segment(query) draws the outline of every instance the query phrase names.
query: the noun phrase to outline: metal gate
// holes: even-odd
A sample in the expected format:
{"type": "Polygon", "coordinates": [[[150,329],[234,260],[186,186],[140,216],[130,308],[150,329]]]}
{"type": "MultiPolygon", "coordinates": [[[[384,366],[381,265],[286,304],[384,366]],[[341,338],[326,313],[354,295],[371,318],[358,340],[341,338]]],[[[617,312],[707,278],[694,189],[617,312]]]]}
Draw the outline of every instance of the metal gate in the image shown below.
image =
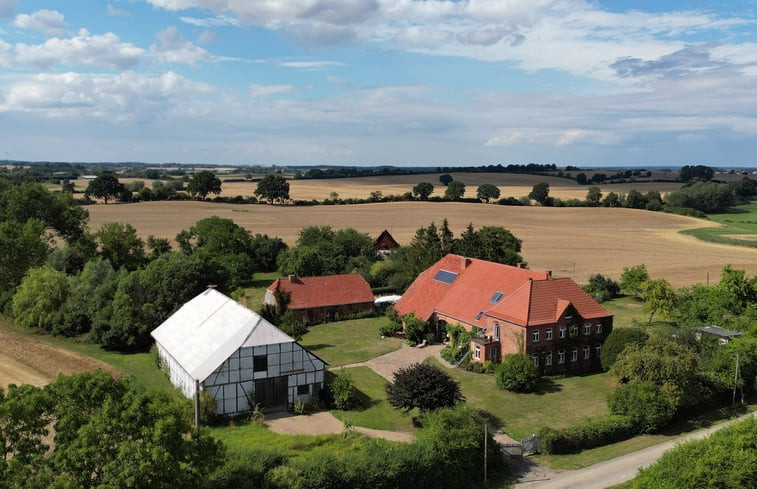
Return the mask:
{"type": "Polygon", "coordinates": [[[520,441],[523,449],[523,454],[527,454],[526,455],[540,452],[540,441],[538,436],[535,434],[520,441]]]}

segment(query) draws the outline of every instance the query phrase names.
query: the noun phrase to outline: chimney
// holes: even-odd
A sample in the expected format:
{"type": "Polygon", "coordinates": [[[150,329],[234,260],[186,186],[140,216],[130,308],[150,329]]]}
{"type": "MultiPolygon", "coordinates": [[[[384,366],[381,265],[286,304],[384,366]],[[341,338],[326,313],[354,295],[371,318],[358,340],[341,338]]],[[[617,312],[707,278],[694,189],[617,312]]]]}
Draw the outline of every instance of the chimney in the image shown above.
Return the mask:
{"type": "Polygon", "coordinates": [[[470,258],[462,257],[461,258],[461,267],[464,271],[472,262],[472,261],[470,258]]]}
{"type": "Polygon", "coordinates": [[[289,282],[291,283],[295,283],[297,278],[295,274],[289,274],[288,277],[289,282]]]}
{"type": "Polygon", "coordinates": [[[553,271],[550,270],[546,271],[547,280],[548,279],[552,279],[552,272],[553,271]]]}

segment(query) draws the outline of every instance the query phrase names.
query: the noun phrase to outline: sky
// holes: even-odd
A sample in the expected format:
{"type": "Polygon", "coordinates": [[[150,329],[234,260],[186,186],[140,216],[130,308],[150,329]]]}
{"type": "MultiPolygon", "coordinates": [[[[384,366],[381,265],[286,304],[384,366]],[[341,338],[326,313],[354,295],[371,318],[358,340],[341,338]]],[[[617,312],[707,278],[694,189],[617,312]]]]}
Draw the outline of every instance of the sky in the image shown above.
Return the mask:
{"type": "Polygon", "coordinates": [[[723,167],[755,167],[757,158],[757,1],[407,0],[0,0],[0,160],[181,162],[199,164],[461,166],[540,163],[585,166],[675,166],[701,164],[723,167]]]}

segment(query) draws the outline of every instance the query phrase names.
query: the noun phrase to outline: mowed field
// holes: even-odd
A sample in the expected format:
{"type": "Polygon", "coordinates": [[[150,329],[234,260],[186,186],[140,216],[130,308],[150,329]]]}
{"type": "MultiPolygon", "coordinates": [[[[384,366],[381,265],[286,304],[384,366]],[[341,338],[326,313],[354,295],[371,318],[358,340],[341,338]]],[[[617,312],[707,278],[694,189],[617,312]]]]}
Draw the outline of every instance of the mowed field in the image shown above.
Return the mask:
{"type": "Polygon", "coordinates": [[[279,236],[291,245],[295,242],[301,228],[311,225],[329,225],[336,229],[351,227],[375,237],[386,228],[402,244],[407,244],[418,228],[447,218],[456,237],[472,222],[476,227],[487,225],[505,226],[523,241],[522,255],[532,269],[553,271],[556,276],[567,276],[582,284],[587,282],[590,274],[599,273],[618,279],[624,267],[644,263],[654,278],[666,278],[676,287],[706,282],[708,272],[711,281],[716,281],[723,266],[729,264],[752,275],[757,274],[757,249],[708,243],[679,234],[677,230],[718,225],[709,221],[668,214],[628,209],[606,208],[575,208],[519,207],[462,203],[408,202],[309,207],[219,204],[199,202],[149,202],[151,203],[97,205],[89,206],[91,228],[96,229],[106,222],[118,221],[132,224],[143,238],[151,235],[173,239],[180,230],[187,229],[200,219],[214,215],[231,219],[251,232],[279,236]]]}
{"type": "MultiPolygon", "coordinates": [[[[439,181],[440,174],[405,175],[313,180],[306,179],[290,180],[290,197],[294,200],[324,200],[330,198],[331,192],[336,192],[341,199],[354,198],[368,198],[373,191],[380,191],[385,195],[399,195],[412,191],[412,187],[420,182],[430,182],[435,187],[432,196],[443,196],[445,188],[439,181]]],[[[466,197],[476,197],[476,190],[479,185],[486,183],[494,184],[500,189],[501,197],[520,197],[528,195],[535,183],[544,182],[550,184],[550,196],[566,200],[571,198],[585,199],[589,186],[582,186],[567,178],[522,174],[486,173],[452,173],[453,178],[466,184],[466,197]]],[[[611,192],[628,193],[632,188],[644,193],[650,190],[655,190],[664,194],[681,187],[679,183],[671,182],[643,182],[599,185],[604,194],[611,192]]],[[[223,182],[221,196],[228,197],[253,195],[257,186],[257,182],[223,182]]],[[[77,190],[84,191],[89,183],[89,180],[79,179],[73,181],[77,190]]],[[[140,180],[148,186],[152,186],[152,180],[132,178],[120,178],[122,184],[140,180]]],[[[661,174],[652,176],[672,178],[670,174],[661,174]]],[[[590,176],[592,172],[585,172],[590,176]]]]}

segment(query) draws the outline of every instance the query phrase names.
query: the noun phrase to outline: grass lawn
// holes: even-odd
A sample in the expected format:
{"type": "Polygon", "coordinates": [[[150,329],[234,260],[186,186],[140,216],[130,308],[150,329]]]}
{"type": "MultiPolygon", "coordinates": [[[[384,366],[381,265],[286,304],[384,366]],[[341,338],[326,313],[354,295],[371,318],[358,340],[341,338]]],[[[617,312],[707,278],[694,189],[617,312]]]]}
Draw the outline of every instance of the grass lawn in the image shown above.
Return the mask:
{"type": "MultiPolygon", "coordinates": [[[[607,414],[606,396],[615,386],[615,380],[607,373],[551,379],[547,379],[540,392],[529,394],[518,394],[498,389],[493,375],[471,373],[458,369],[444,369],[461,384],[461,389],[468,405],[483,410],[501,430],[518,440],[531,435],[543,427],[563,428],[580,422],[588,418],[596,418],[607,414]]],[[[439,362],[432,358],[426,362],[439,366],[439,362]]]]}
{"type": "Polygon", "coordinates": [[[242,301],[248,308],[254,311],[259,311],[267,288],[278,278],[282,276],[277,272],[265,272],[263,273],[255,273],[252,283],[244,289],[245,293],[244,295],[245,301],[242,301]]]}
{"type": "Polygon", "coordinates": [[[725,226],[725,228],[711,228],[687,230],[681,231],[684,234],[691,235],[705,241],[751,247],[757,247],[757,240],[751,239],[741,239],[739,235],[754,237],[757,233],[757,201],[748,204],[734,207],[728,212],[715,214],[707,214],[709,219],[725,226]]]}
{"type": "Polygon", "coordinates": [[[356,387],[360,392],[359,396],[362,407],[348,411],[332,410],[331,413],[340,420],[349,422],[356,426],[385,430],[409,432],[415,431],[412,425],[412,417],[414,413],[404,415],[398,410],[394,408],[387,402],[385,388],[386,380],[367,367],[353,367],[338,371],[339,373],[346,372],[353,380],[356,387]]]}
{"type": "Polygon", "coordinates": [[[379,333],[379,327],[389,321],[385,316],[335,322],[310,326],[307,333],[302,337],[300,344],[326,361],[332,366],[339,366],[366,361],[401,348],[402,340],[395,338],[380,338],[379,333]]]}
{"type": "MultiPolygon", "coordinates": [[[[633,325],[633,320],[636,320],[646,327],[649,316],[649,313],[644,310],[644,301],[632,296],[625,296],[603,302],[602,306],[614,314],[613,323],[613,327],[629,327],[633,325]]],[[[670,323],[658,319],[660,315],[656,314],[653,321],[649,326],[651,328],[666,327],[670,327],[670,323]]]]}

